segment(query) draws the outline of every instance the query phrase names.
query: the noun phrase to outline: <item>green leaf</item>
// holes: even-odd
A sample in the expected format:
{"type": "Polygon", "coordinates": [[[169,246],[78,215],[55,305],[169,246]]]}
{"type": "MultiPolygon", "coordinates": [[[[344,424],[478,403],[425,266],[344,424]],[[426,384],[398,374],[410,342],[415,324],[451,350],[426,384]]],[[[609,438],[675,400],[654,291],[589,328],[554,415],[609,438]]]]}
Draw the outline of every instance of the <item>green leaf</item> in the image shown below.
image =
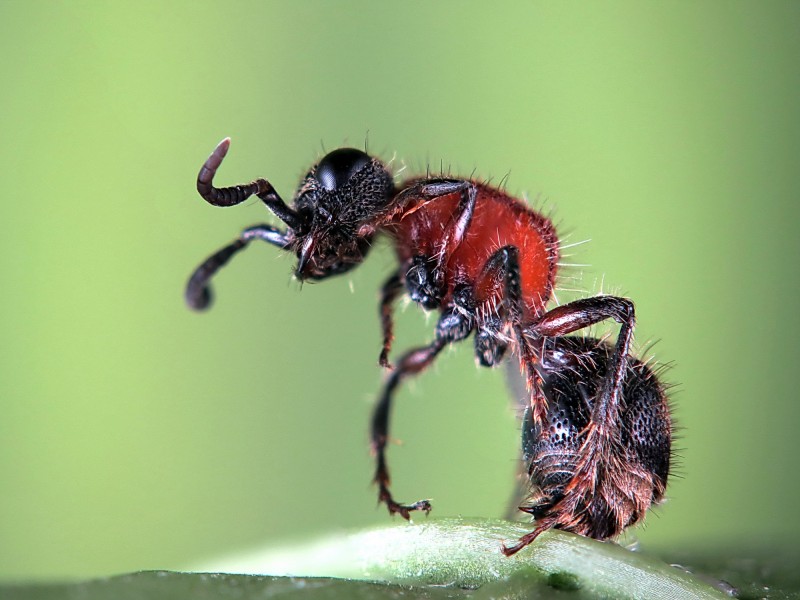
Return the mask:
{"type": "Polygon", "coordinates": [[[336,577],[358,580],[420,585],[446,585],[464,588],[472,588],[502,582],[501,587],[513,579],[524,580],[527,587],[533,582],[548,588],[581,590],[589,597],[669,599],[680,598],[725,598],[720,591],[684,571],[644,554],[627,550],[614,543],[604,543],[556,530],[544,533],[532,545],[508,559],[500,551],[502,542],[512,542],[531,529],[527,525],[497,520],[440,519],[380,528],[332,538],[312,544],[251,554],[203,566],[209,570],[261,574],[336,577]]]}
{"type": "MultiPolygon", "coordinates": [[[[144,572],[73,584],[10,586],[0,588],[0,598],[11,600],[79,599],[83,600],[124,599],[266,599],[277,600],[294,598],[325,599],[451,598],[498,599],[564,598],[663,599],[718,599],[731,597],[710,577],[698,577],[643,553],[630,551],[616,544],[600,542],[560,531],[545,532],[535,543],[509,559],[500,552],[500,543],[512,541],[528,531],[525,525],[503,521],[485,520],[443,519],[414,524],[400,524],[333,537],[305,545],[267,550],[203,565],[199,570],[223,571],[228,573],[198,573],[144,572]]],[[[797,597],[770,590],[755,580],[742,597],[792,598],[797,597]]],[[[715,557],[718,566],[725,562],[715,557]]]]}

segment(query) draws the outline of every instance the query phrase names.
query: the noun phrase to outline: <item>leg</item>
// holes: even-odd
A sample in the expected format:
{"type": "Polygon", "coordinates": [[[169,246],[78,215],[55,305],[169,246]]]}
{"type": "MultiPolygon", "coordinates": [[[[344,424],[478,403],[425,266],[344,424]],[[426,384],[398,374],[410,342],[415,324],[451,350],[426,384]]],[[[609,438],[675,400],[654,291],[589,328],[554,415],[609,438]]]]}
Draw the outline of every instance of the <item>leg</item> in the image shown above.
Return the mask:
{"type": "MultiPolygon", "coordinates": [[[[459,341],[467,337],[472,330],[473,324],[471,313],[474,308],[471,291],[467,286],[454,291],[453,305],[449,310],[445,310],[437,323],[436,332],[437,340],[448,343],[459,341]]],[[[382,285],[380,309],[383,337],[383,347],[379,361],[381,366],[391,368],[388,358],[393,336],[392,303],[403,290],[399,270],[382,285]]],[[[411,298],[428,308],[438,307],[439,298],[436,299],[436,306],[429,307],[423,297],[432,299],[424,290],[430,290],[430,280],[429,273],[424,266],[428,263],[423,257],[416,257],[412,262],[412,266],[407,273],[406,280],[411,298]]]]}
{"type": "Polygon", "coordinates": [[[612,296],[599,296],[591,298],[581,299],[553,309],[543,315],[525,331],[538,338],[545,337],[559,337],[598,323],[610,317],[621,324],[614,351],[609,364],[602,392],[593,408],[591,427],[604,431],[615,424],[624,375],[627,364],[627,358],[635,324],[635,311],[633,302],[629,299],[612,296]]]}
{"type": "MultiPolygon", "coordinates": [[[[507,342],[503,335],[506,324],[510,324],[518,342],[520,363],[526,371],[526,388],[533,397],[543,397],[541,377],[534,367],[534,353],[522,328],[523,304],[517,247],[509,246],[499,249],[487,261],[476,284],[476,288],[483,302],[489,302],[492,309],[488,317],[484,317],[475,338],[475,352],[481,366],[493,366],[501,361],[507,347],[507,342]],[[495,305],[498,289],[502,300],[495,305]]],[[[522,467],[518,476],[518,485],[511,498],[507,515],[517,510],[525,495],[528,484],[522,467]]],[[[536,406],[546,405],[546,402],[537,402],[536,406]]]]}
{"type": "Polygon", "coordinates": [[[443,276],[451,255],[458,247],[465,236],[471,222],[475,207],[477,196],[477,189],[474,183],[466,180],[436,180],[426,182],[420,189],[421,196],[429,201],[437,198],[459,192],[461,199],[452,220],[447,226],[446,232],[441,242],[440,250],[437,259],[437,284],[443,276]]]}
{"type": "Polygon", "coordinates": [[[230,138],[225,138],[218,145],[200,169],[197,179],[197,189],[199,193],[206,201],[215,206],[226,207],[239,204],[255,193],[271,211],[292,230],[296,230],[301,227],[302,221],[296,212],[287,206],[274,190],[270,183],[263,179],[258,179],[248,184],[240,185],[224,188],[217,188],[213,186],[213,179],[230,146],[230,138]]]}
{"type": "Polygon", "coordinates": [[[254,239],[259,239],[284,249],[288,249],[289,243],[286,234],[268,225],[257,225],[244,230],[235,241],[219,250],[203,262],[192,274],[187,284],[185,295],[186,302],[192,309],[201,310],[207,309],[211,301],[211,295],[208,283],[217,271],[222,267],[238,252],[244,248],[254,239]]]}
{"type": "Polygon", "coordinates": [[[431,284],[437,292],[429,295],[440,300],[446,266],[451,255],[458,247],[464,238],[471,222],[473,216],[477,198],[477,186],[469,180],[429,179],[414,184],[400,192],[393,202],[393,209],[379,216],[379,220],[370,227],[376,228],[397,218],[399,214],[415,205],[421,205],[456,193],[460,194],[460,202],[445,228],[435,257],[423,257],[433,264],[426,268],[432,273],[431,284]]]}
{"type": "Polygon", "coordinates": [[[376,458],[376,469],[374,480],[379,486],[378,502],[385,502],[390,514],[399,513],[404,519],[409,519],[411,511],[422,510],[428,513],[431,509],[430,501],[422,500],[410,505],[399,504],[393,499],[389,489],[390,478],[385,456],[385,449],[389,433],[389,418],[393,394],[402,379],[409,375],[414,375],[419,373],[429,366],[446,344],[442,341],[436,340],[428,346],[418,348],[410,351],[403,356],[396,368],[391,374],[384,388],[373,414],[371,429],[371,446],[376,458]]]}
{"type": "Polygon", "coordinates": [[[542,533],[552,528],[555,523],[540,521],[536,528],[531,532],[521,537],[517,542],[511,546],[501,545],[501,551],[505,556],[509,557],[515,554],[530,544],[542,533]]]}
{"type": "Polygon", "coordinates": [[[539,376],[534,367],[534,352],[523,329],[523,302],[519,264],[519,250],[513,246],[507,246],[499,249],[488,259],[476,283],[476,292],[479,304],[488,304],[489,309],[484,309],[484,316],[475,338],[475,350],[479,363],[483,366],[493,366],[501,360],[506,350],[507,342],[503,335],[506,324],[510,325],[518,344],[520,364],[524,367],[529,390],[536,392],[540,386],[539,376]],[[500,301],[496,301],[499,291],[500,301]]]}
{"type": "Polygon", "coordinates": [[[521,460],[515,477],[516,485],[509,499],[504,512],[503,519],[510,521],[514,521],[521,518],[520,511],[520,507],[529,495],[530,485],[526,466],[524,460],[521,460]]]}
{"type": "Polygon", "coordinates": [[[436,326],[435,333],[437,341],[447,343],[457,342],[466,338],[472,331],[475,325],[475,303],[474,296],[471,286],[461,285],[453,289],[452,304],[444,308],[436,326]]]}
{"type": "MultiPolygon", "coordinates": [[[[510,556],[532,543],[541,533],[553,527],[561,526],[575,531],[587,509],[598,498],[605,500],[618,482],[629,479],[629,491],[647,484],[649,475],[632,465],[624,465],[620,463],[625,450],[619,446],[620,417],[619,408],[628,362],[628,352],[635,323],[634,304],[628,299],[609,296],[600,296],[576,301],[549,311],[528,328],[527,332],[538,337],[560,337],[611,317],[621,324],[617,340],[606,364],[601,385],[594,399],[588,425],[579,433],[583,439],[574,473],[564,489],[563,498],[536,521],[536,529],[520,538],[513,546],[502,546],[503,553],[510,556]]],[[[545,395],[532,396],[532,416],[544,425],[547,408],[545,395]]],[[[617,523],[617,533],[626,527],[627,523],[617,523]]],[[[647,495],[640,493],[632,495],[641,504],[645,504],[638,498],[647,495]]],[[[647,506],[638,506],[639,513],[643,514],[647,506]]]]}
{"type": "Polygon", "coordinates": [[[379,359],[379,364],[385,368],[391,368],[388,358],[393,339],[393,301],[402,293],[403,289],[400,277],[399,272],[395,272],[382,286],[381,291],[380,313],[383,336],[383,344],[381,353],[379,359]]]}
{"type": "Polygon", "coordinates": [[[413,257],[405,270],[404,281],[410,298],[427,310],[439,309],[444,291],[436,282],[436,274],[437,266],[435,258],[419,255],[413,257]]]}
{"type": "MultiPolygon", "coordinates": [[[[563,515],[574,515],[579,511],[573,505],[585,499],[588,483],[599,470],[598,460],[607,454],[606,450],[618,430],[618,406],[634,320],[632,303],[625,299],[602,297],[582,300],[546,313],[531,326],[524,329],[522,322],[523,308],[517,248],[509,246],[500,249],[492,255],[485,265],[475,285],[478,306],[484,306],[482,322],[476,335],[476,352],[483,365],[492,366],[502,355],[506,343],[501,334],[506,325],[510,325],[518,342],[520,361],[526,372],[528,389],[531,395],[531,418],[543,424],[547,411],[547,401],[540,373],[536,369],[536,354],[530,344],[530,339],[556,338],[610,317],[622,323],[617,343],[603,375],[603,381],[599,395],[592,408],[590,424],[585,431],[586,437],[580,451],[581,456],[574,476],[566,488],[565,499],[559,503],[559,508],[544,515],[537,515],[537,527],[511,547],[502,546],[505,555],[512,555],[529,544],[544,531],[559,524],[563,515]]],[[[529,513],[536,509],[521,508],[529,513]]]]}

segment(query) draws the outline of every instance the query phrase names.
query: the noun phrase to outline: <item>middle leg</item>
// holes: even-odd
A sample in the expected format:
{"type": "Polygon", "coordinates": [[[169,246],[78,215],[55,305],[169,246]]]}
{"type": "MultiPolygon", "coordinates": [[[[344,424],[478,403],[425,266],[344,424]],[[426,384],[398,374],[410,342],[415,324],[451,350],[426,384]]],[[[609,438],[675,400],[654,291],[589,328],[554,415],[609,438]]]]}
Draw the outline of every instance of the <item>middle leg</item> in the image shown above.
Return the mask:
{"type": "Polygon", "coordinates": [[[540,377],[535,368],[535,353],[525,332],[523,323],[524,311],[524,298],[522,292],[519,259],[519,250],[514,246],[505,246],[494,252],[484,266],[475,286],[476,303],[479,311],[477,318],[479,323],[475,339],[475,351],[477,359],[482,366],[493,366],[501,361],[507,347],[508,339],[504,332],[509,326],[516,340],[520,363],[525,372],[528,389],[535,393],[540,389],[540,377]]]}

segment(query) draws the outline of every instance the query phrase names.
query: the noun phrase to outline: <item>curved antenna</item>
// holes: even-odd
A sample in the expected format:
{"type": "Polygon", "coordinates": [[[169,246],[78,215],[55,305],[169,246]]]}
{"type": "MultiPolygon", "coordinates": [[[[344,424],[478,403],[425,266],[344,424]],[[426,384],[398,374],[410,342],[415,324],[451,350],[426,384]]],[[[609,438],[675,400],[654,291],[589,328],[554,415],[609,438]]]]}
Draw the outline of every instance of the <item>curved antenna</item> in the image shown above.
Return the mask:
{"type": "Polygon", "coordinates": [[[210,306],[212,299],[209,282],[219,269],[226,265],[233,256],[243,249],[254,239],[259,239],[285,250],[289,249],[291,244],[285,233],[269,225],[264,224],[250,227],[244,230],[238,238],[209,257],[197,267],[188,280],[184,296],[189,307],[198,311],[205,310],[210,306]]]}
{"type": "Polygon", "coordinates": [[[287,205],[278,195],[272,186],[267,180],[260,178],[248,184],[243,184],[222,188],[213,187],[213,179],[229,149],[231,140],[227,136],[216,147],[199,171],[196,184],[198,193],[210,204],[220,207],[227,207],[240,204],[252,195],[256,194],[272,212],[291,229],[296,230],[300,228],[303,222],[299,215],[287,205]]]}
{"type": "Polygon", "coordinates": [[[197,189],[199,193],[206,201],[215,206],[226,207],[239,204],[258,191],[255,182],[245,185],[241,185],[225,188],[217,188],[213,186],[213,178],[227,153],[230,145],[231,138],[227,137],[219,143],[200,169],[197,179],[197,189]]]}

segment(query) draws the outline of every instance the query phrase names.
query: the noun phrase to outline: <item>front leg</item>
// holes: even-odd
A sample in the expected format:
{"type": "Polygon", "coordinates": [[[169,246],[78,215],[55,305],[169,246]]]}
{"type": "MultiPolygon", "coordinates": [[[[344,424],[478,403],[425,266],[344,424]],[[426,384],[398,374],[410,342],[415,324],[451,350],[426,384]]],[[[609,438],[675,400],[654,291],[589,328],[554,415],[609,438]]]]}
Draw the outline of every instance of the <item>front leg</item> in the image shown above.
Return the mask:
{"type": "Polygon", "coordinates": [[[389,489],[390,479],[388,466],[386,461],[385,452],[386,445],[389,438],[389,427],[391,408],[394,394],[399,384],[405,377],[418,374],[430,365],[438,354],[446,346],[445,342],[437,340],[427,346],[417,348],[406,353],[399,362],[396,369],[392,372],[375,407],[371,425],[371,445],[376,461],[376,470],[373,481],[379,485],[379,492],[378,501],[386,504],[390,514],[400,514],[404,519],[409,519],[411,511],[421,510],[427,513],[432,509],[429,500],[422,500],[409,505],[399,503],[394,500],[389,489]]]}
{"type": "Polygon", "coordinates": [[[441,285],[450,258],[465,237],[474,213],[477,197],[477,187],[473,182],[466,180],[443,180],[429,180],[419,185],[417,189],[419,196],[427,202],[456,193],[460,193],[460,202],[450,221],[446,226],[436,258],[436,281],[441,285]]]}
{"type": "Polygon", "coordinates": [[[408,265],[410,277],[407,282],[412,298],[418,289],[419,300],[415,300],[427,308],[437,308],[446,290],[447,266],[451,257],[465,238],[474,214],[479,189],[473,181],[458,179],[428,179],[413,183],[396,195],[388,209],[380,213],[371,221],[361,226],[358,231],[358,235],[370,235],[402,219],[404,215],[418,210],[429,202],[459,193],[460,199],[455,209],[431,242],[432,248],[429,255],[418,255],[412,259],[412,264],[408,265]]]}
{"type": "MultiPolygon", "coordinates": [[[[474,325],[474,303],[471,289],[465,286],[457,287],[453,296],[453,304],[444,309],[437,323],[435,331],[435,340],[427,346],[414,349],[405,354],[387,381],[374,411],[371,428],[371,446],[376,459],[376,469],[374,480],[379,485],[379,502],[386,503],[390,514],[399,514],[408,520],[411,511],[420,510],[428,512],[432,509],[429,500],[422,500],[409,505],[399,503],[394,500],[389,489],[389,472],[386,460],[385,449],[389,434],[389,424],[392,402],[400,384],[406,377],[419,374],[432,364],[436,357],[446,345],[462,340],[470,334],[474,325]]],[[[399,285],[399,279],[394,275],[388,279],[383,288],[382,314],[386,317],[384,324],[385,345],[384,350],[388,352],[386,345],[391,339],[391,300],[396,296],[399,285]]]]}
{"type": "Polygon", "coordinates": [[[402,293],[403,287],[399,271],[392,274],[384,283],[381,289],[380,314],[383,337],[383,344],[381,353],[379,359],[379,364],[385,368],[391,368],[388,358],[390,352],[393,339],[393,304],[396,298],[402,293]]]}
{"type": "MultiPolygon", "coordinates": [[[[440,308],[445,291],[439,288],[434,281],[436,265],[435,259],[419,255],[411,259],[404,270],[402,269],[390,276],[381,288],[380,312],[383,337],[383,345],[379,360],[381,366],[389,368],[388,356],[393,338],[393,303],[403,290],[403,281],[410,298],[428,311],[440,308]]],[[[465,338],[471,331],[474,322],[471,316],[474,306],[470,289],[462,286],[454,291],[453,304],[449,310],[444,310],[442,319],[437,326],[437,338],[447,342],[458,341],[465,338]]]]}
{"type": "Polygon", "coordinates": [[[427,310],[433,310],[439,308],[442,299],[446,290],[442,289],[435,281],[437,264],[434,258],[419,255],[412,258],[405,271],[404,279],[410,298],[427,310]]]}

